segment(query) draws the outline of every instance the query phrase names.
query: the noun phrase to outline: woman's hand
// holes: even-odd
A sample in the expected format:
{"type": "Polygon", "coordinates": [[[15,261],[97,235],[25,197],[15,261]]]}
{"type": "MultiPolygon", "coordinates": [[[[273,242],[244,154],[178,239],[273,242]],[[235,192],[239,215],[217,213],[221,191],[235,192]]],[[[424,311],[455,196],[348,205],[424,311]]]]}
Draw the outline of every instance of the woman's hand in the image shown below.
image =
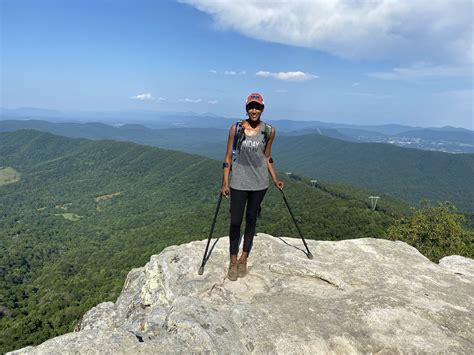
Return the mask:
{"type": "Polygon", "coordinates": [[[279,180],[278,180],[274,182],[275,185],[278,189],[283,190],[284,186],[285,185],[283,181],[279,180]]]}
{"type": "Polygon", "coordinates": [[[230,193],[230,190],[228,185],[227,184],[223,184],[220,190],[220,193],[225,196],[224,197],[228,198],[230,193]]]}

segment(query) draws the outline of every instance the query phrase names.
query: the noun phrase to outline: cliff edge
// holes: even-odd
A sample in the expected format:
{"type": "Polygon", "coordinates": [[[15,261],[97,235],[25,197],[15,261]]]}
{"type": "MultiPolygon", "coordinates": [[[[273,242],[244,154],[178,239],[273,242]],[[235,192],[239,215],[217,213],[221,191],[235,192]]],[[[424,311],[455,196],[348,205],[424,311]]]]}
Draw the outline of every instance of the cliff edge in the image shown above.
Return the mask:
{"type": "Polygon", "coordinates": [[[226,278],[229,242],[227,237],[211,240],[211,246],[216,242],[202,276],[198,274],[207,239],[164,249],[159,255],[153,255],[146,266],[130,270],[118,301],[101,303],[87,312],[80,321],[75,332],[51,339],[36,347],[26,347],[9,354],[78,353],[188,353],[192,352],[216,354],[283,353],[362,353],[395,354],[410,352],[470,353],[474,347],[474,260],[457,256],[445,257],[437,264],[428,260],[414,248],[403,242],[369,238],[338,241],[324,241],[306,240],[315,259],[307,259],[301,239],[275,237],[260,233],[254,239],[253,248],[248,260],[248,275],[233,282],[226,278]]]}

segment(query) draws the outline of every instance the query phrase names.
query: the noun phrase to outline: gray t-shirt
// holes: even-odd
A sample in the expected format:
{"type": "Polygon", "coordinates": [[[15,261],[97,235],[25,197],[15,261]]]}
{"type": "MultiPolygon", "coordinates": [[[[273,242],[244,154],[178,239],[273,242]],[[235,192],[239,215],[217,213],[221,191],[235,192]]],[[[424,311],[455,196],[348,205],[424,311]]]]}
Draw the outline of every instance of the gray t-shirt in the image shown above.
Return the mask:
{"type": "Polygon", "coordinates": [[[230,187],[239,190],[246,190],[250,191],[263,190],[269,187],[269,176],[267,162],[264,150],[265,150],[264,131],[265,125],[262,121],[260,124],[260,130],[255,136],[248,136],[244,133],[244,139],[233,163],[231,172],[230,187]]]}

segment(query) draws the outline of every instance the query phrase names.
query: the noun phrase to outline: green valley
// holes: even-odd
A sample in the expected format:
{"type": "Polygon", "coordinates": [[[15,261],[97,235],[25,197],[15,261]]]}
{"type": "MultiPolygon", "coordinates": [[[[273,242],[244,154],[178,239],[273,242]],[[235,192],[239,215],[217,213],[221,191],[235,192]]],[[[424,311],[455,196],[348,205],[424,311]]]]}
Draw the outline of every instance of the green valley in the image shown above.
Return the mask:
{"type": "MultiPolygon", "coordinates": [[[[221,163],[204,157],[123,142],[66,138],[31,130],[21,130],[14,132],[0,133],[0,165],[14,168],[22,177],[17,183],[0,186],[0,246],[3,251],[0,259],[0,352],[40,342],[73,329],[74,325],[83,313],[99,302],[115,299],[121,289],[127,272],[146,263],[150,256],[158,253],[167,246],[207,238],[218,195],[222,176],[221,163]]],[[[307,238],[327,240],[367,237],[384,237],[387,229],[397,217],[407,213],[408,207],[403,203],[387,197],[382,199],[376,212],[371,210],[367,198],[369,193],[349,187],[328,183],[324,189],[311,187],[307,180],[279,173],[287,185],[286,194],[307,238]]],[[[299,237],[278,190],[272,186],[262,206],[262,217],[258,220],[257,230],[277,236],[299,237]]],[[[223,201],[214,236],[228,236],[229,202],[223,201]]]]}

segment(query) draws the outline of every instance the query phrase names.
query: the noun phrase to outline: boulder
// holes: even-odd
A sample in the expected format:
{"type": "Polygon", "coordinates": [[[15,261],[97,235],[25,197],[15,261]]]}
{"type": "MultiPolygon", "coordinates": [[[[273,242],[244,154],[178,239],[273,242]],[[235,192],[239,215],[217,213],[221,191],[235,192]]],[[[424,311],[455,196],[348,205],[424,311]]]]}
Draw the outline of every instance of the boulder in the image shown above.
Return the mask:
{"type": "Polygon", "coordinates": [[[211,240],[211,253],[202,275],[198,275],[207,239],[164,249],[159,255],[154,255],[144,267],[130,270],[120,295],[115,303],[105,302],[88,311],[77,325],[77,331],[51,339],[36,347],[23,348],[10,354],[77,353],[127,354],[176,353],[236,354],[265,353],[296,354],[332,353],[341,354],[365,353],[388,354],[427,352],[456,353],[471,353],[474,346],[473,315],[474,280],[472,259],[455,257],[436,265],[404,242],[370,238],[335,241],[306,240],[314,258],[308,259],[301,239],[277,237],[259,233],[255,238],[248,262],[248,275],[231,282],[226,276],[229,260],[229,239],[225,237],[211,240]]]}

